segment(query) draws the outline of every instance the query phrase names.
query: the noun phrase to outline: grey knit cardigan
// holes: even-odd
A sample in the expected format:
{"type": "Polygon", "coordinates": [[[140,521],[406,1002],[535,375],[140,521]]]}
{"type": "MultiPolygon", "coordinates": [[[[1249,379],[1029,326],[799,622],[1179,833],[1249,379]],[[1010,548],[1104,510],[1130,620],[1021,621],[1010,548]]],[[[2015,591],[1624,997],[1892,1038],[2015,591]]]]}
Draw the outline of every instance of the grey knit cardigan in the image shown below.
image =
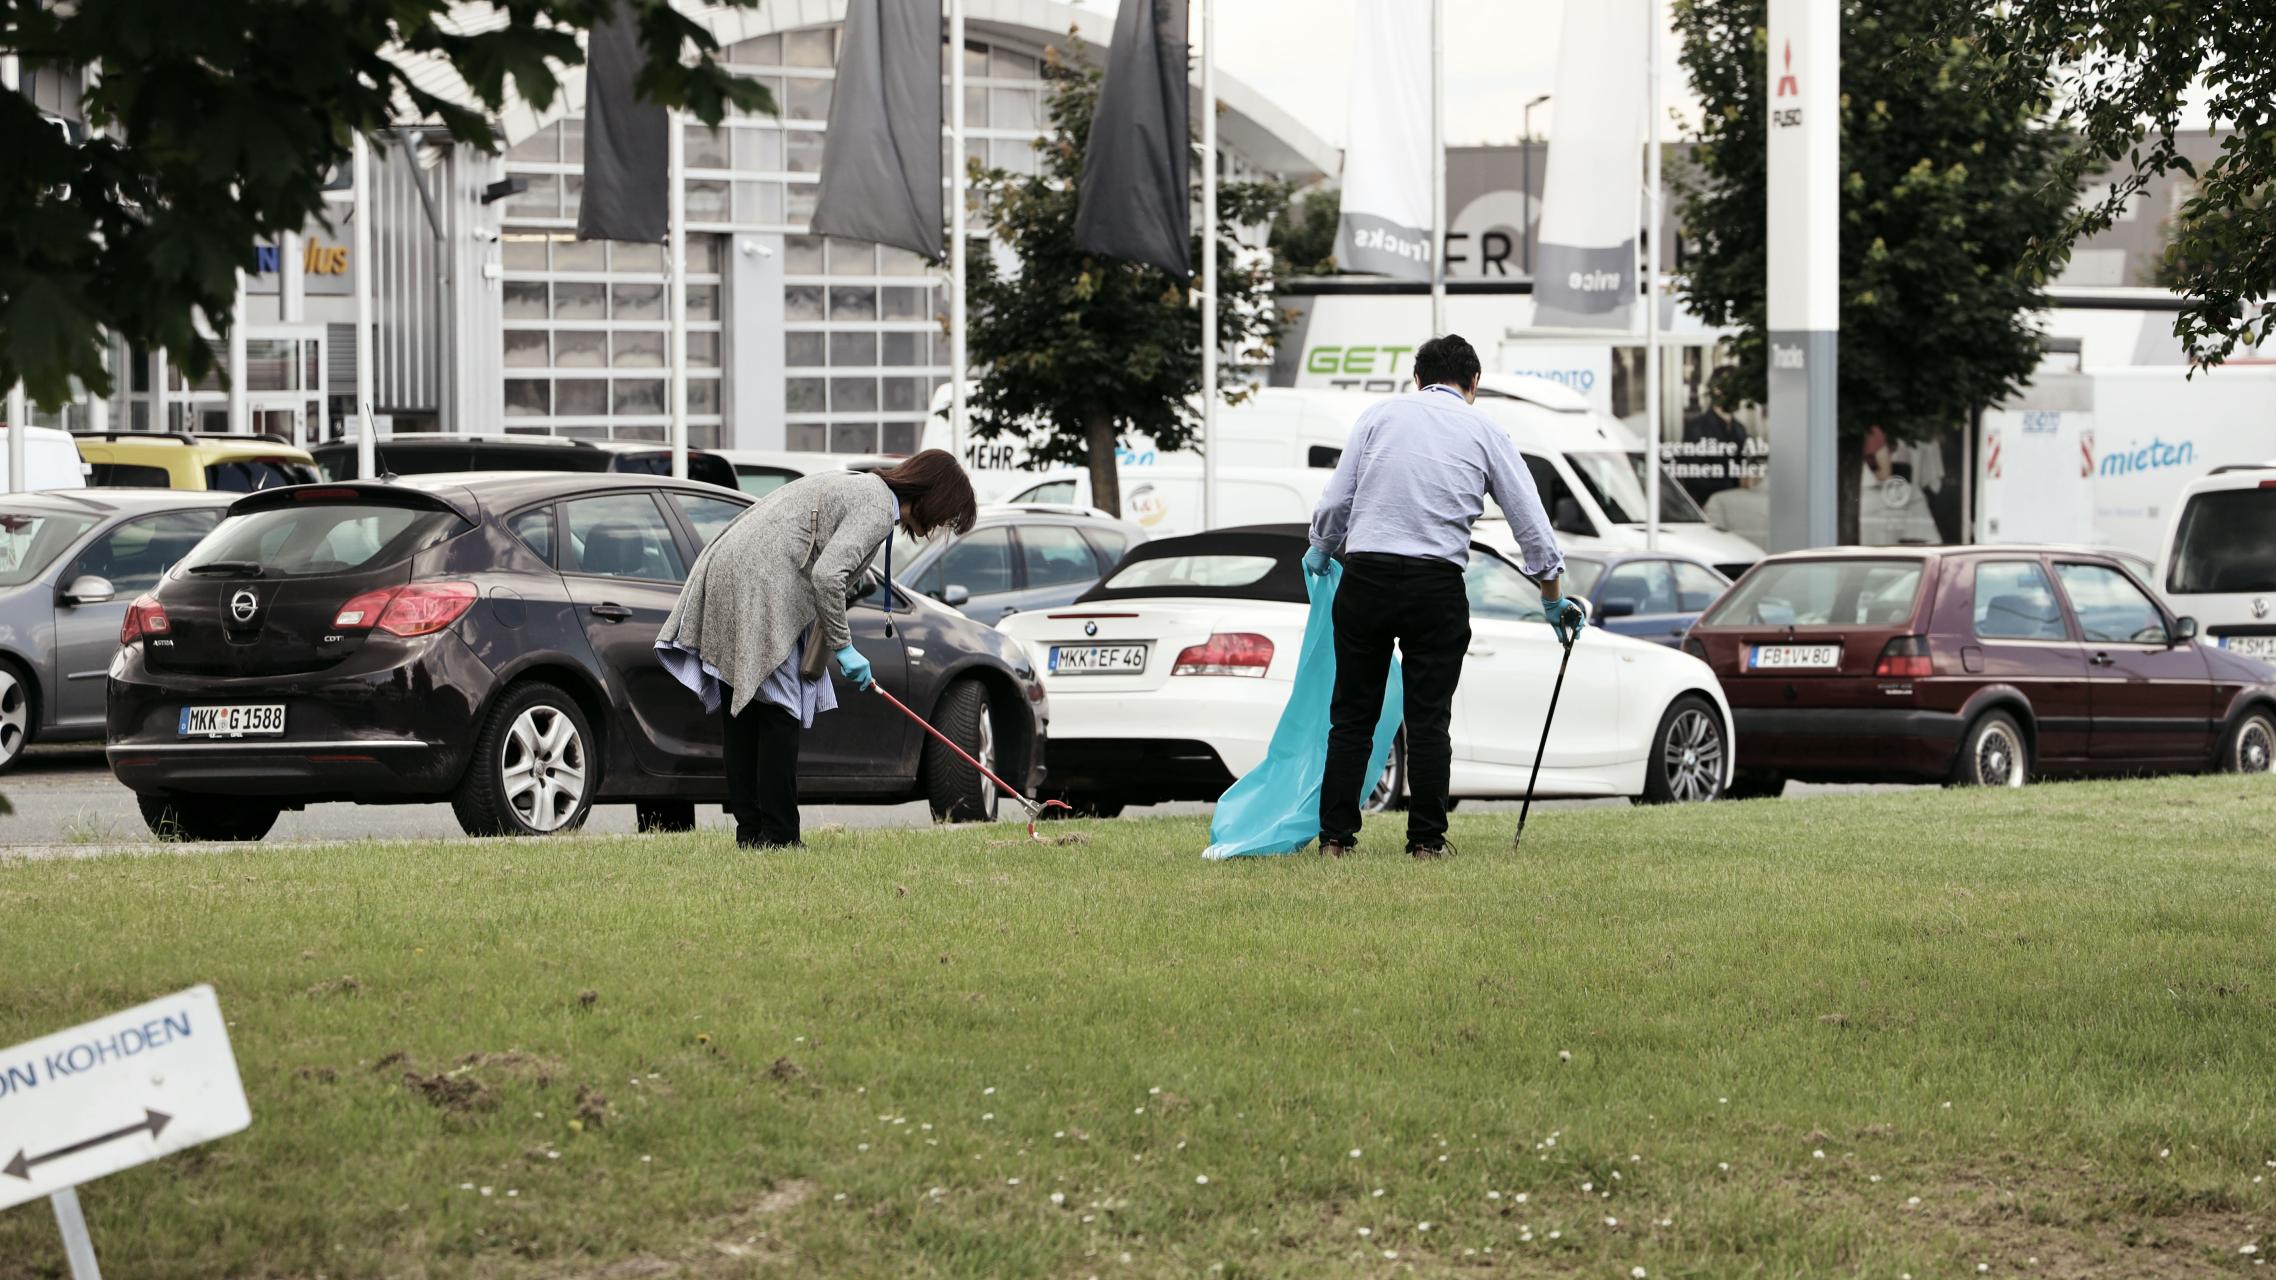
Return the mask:
{"type": "Polygon", "coordinates": [[[812,475],[782,486],[750,507],[709,544],[696,561],[674,609],[658,633],[658,646],[677,644],[692,650],[733,689],[728,713],[740,712],[790,653],[801,632],[818,621],[822,647],[832,652],[851,643],[847,615],[846,587],[864,571],[892,529],[893,498],[886,482],[874,475],[841,472],[812,475]]]}

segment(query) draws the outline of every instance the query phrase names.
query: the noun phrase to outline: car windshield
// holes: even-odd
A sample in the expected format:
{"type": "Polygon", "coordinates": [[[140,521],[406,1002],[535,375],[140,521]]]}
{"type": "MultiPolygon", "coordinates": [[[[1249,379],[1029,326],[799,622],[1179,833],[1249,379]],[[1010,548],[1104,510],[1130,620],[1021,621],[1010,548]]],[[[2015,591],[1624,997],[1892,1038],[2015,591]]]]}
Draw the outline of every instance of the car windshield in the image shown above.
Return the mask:
{"type": "MultiPolygon", "coordinates": [[[[1612,522],[1623,524],[1646,524],[1647,501],[1645,492],[1646,460],[1643,453],[1575,452],[1564,455],[1583,485],[1612,522]]],[[[1705,515],[1663,464],[1660,487],[1660,519],[1662,523],[1705,523],[1705,515]]]]}
{"type": "Polygon", "coordinates": [[[9,511],[0,507],[0,587],[22,585],[41,573],[68,547],[97,522],[94,515],[9,511]]]}
{"type": "Polygon", "coordinates": [[[250,576],[255,568],[262,577],[310,577],[349,572],[367,565],[391,564],[468,527],[456,514],[432,509],[359,503],[324,503],[271,508],[228,518],[181,562],[177,575],[196,574],[202,565],[250,576]]]}
{"type": "Polygon", "coordinates": [[[1821,626],[1826,625],[1892,626],[1910,619],[1923,573],[1920,560],[1802,560],[1765,565],[1727,594],[1703,619],[1707,625],[1821,626]]]}
{"type": "Polygon", "coordinates": [[[2276,489],[2259,487],[2200,493],[2190,498],[2179,522],[2167,585],[2169,592],[2184,594],[2211,592],[2259,592],[2276,590],[2276,489]]]}
{"type": "Polygon", "coordinates": [[[1590,595],[1605,566],[1603,561],[1577,556],[1567,558],[1565,562],[1565,581],[1560,588],[1571,595],[1586,597],[1590,595]]]}
{"type": "Polygon", "coordinates": [[[1158,594],[1168,590],[1190,588],[1219,590],[1251,585],[1263,579],[1278,563],[1273,556],[1219,553],[1198,553],[1137,560],[1126,564],[1101,585],[1100,594],[1122,591],[1143,591],[1158,594]]]}

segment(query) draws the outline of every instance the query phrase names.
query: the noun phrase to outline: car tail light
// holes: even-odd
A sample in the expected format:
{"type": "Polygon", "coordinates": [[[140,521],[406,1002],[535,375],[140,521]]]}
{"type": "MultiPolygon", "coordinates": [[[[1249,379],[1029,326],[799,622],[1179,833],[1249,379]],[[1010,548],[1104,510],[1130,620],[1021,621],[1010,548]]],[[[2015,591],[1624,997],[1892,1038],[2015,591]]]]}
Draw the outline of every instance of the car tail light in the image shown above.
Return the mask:
{"type": "Polygon", "coordinates": [[[1213,634],[1206,643],[1186,648],[1178,656],[1172,674],[1179,676],[1190,675],[1265,676],[1275,649],[1269,638],[1251,633],[1213,634]]]}
{"type": "Polygon", "coordinates": [[[347,601],[337,613],[332,625],[335,630],[367,630],[376,624],[381,614],[395,595],[395,589],[380,589],[361,594],[347,601]]]}
{"type": "Polygon", "coordinates": [[[1890,678],[1913,678],[1928,677],[1934,674],[1925,638],[1918,636],[1902,636],[1893,638],[1885,645],[1875,671],[1876,676],[1890,678]]]}
{"type": "Polygon", "coordinates": [[[1687,637],[1682,644],[1683,652],[1698,659],[1703,662],[1709,662],[1708,652],[1702,641],[1695,637],[1687,637]]]}
{"type": "Polygon", "coordinates": [[[123,618],[119,639],[122,646],[149,636],[161,636],[170,634],[170,622],[162,606],[152,594],[146,593],[138,597],[130,606],[123,618]]]}
{"type": "Polygon", "coordinates": [[[415,583],[403,587],[366,592],[348,600],[336,614],[333,625],[335,630],[366,630],[375,628],[406,639],[439,632],[456,622],[478,598],[478,591],[471,583],[448,581],[431,583],[415,583]]]}

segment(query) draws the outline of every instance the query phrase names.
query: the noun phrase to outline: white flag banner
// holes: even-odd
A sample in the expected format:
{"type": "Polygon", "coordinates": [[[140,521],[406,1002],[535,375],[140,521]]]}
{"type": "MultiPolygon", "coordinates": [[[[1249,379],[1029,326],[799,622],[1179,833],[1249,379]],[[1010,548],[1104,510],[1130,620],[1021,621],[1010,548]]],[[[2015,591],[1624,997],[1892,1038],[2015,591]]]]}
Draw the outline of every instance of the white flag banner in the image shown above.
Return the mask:
{"type": "Polygon", "coordinates": [[[1432,77],[1430,30],[1424,8],[1409,0],[1358,0],[1355,57],[1349,84],[1349,117],[1342,180],[1341,208],[1335,254],[1340,271],[1428,281],[1432,274],[1432,77]]]}
{"type": "Polygon", "coordinates": [[[1547,327],[1633,328],[1637,313],[1637,238],[1640,216],[1651,0],[1565,0],[1554,93],[1554,131],[1548,150],[1539,227],[1534,292],[1536,324],[1547,327]]]}

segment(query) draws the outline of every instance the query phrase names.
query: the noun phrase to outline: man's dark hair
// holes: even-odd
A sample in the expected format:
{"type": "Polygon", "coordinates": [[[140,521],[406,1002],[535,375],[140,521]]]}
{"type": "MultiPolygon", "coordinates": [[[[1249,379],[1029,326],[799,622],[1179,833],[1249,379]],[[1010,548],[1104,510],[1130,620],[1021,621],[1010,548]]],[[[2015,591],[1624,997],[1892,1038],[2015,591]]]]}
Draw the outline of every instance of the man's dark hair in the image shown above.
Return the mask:
{"type": "Polygon", "coordinates": [[[969,533],[977,519],[976,499],[968,476],[953,456],[944,450],[931,449],[920,452],[895,466],[875,473],[888,484],[902,508],[902,524],[913,536],[923,537],[936,529],[947,528],[959,534],[969,533]]]}
{"type": "Polygon", "coordinates": [[[1462,336],[1449,334],[1425,341],[1416,351],[1413,368],[1417,385],[1423,387],[1445,384],[1467,389],[1483,370],[1475,349],[1462,336]]]}

